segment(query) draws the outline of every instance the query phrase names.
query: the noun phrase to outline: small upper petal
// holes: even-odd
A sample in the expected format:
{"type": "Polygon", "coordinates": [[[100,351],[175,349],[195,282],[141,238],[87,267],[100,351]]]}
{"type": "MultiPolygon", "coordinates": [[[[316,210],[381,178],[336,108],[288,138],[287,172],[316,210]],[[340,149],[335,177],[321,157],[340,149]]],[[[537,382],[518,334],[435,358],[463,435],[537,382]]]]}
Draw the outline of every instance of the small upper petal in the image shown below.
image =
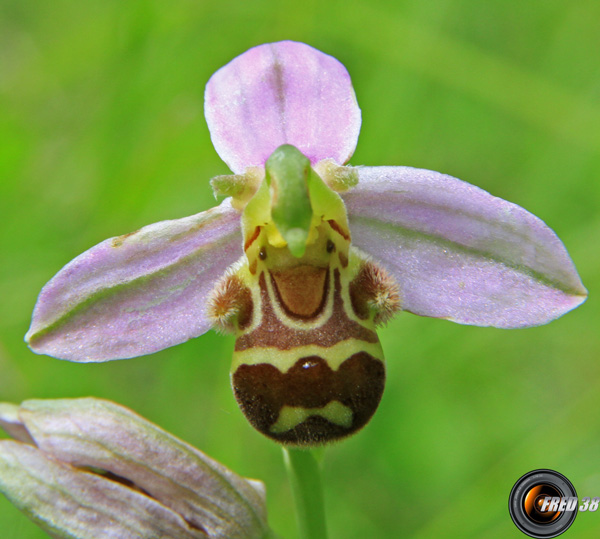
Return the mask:
{"type": "Polygon", "coordinates": [[[359,184],[342,195],[347,205],[353,243],[376,258],[394,275],[400,287],[403,309],[420,315],[450,319],[459,323],[509,328],[543,324],[574,308],[584,301],[587,293],[563,244],[553,231],[538,218],[517,205],[493,196],[481,189],[450,176],[431,171],[406,167],[358,167],[359,184]]]}
{"type": "Polygon", "coordinates": [[[240,55],[215,73],[208,82],[205,94],[205,113],[214,146],[221,157],[235,173],[240,173],[250,166],[263,165],[272,152],[282,144],[293,144],[314,164],[323,159],[330,158],[341,164],[347,162],[355,149],[361,122],[360,112],[348,73],[343,65],[335,59],[303,43],[284,41],[255,47],[240,55]]]}

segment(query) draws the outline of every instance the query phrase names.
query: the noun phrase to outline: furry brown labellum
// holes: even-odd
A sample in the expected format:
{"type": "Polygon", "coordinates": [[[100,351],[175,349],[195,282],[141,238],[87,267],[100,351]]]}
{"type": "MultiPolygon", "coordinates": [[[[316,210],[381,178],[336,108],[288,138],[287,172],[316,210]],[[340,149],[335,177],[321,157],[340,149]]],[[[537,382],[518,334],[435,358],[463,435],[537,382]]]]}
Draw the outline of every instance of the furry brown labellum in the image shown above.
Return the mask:
{"type": "Polygon", "coordinates": [[[367,423],[377,408],[384,388],[385,370],[382,350],[375,329],[378,324],[385,322],[400,306],[397,284],[386,272],[350,246],[351,238],[343,202],[310,167],[309,161],[292,146],[283,146],[267,162],[265,179],[246,207],[242,218],[245,255],[216,286],[209,303],[209,314],[217,327],[236,334],[231,380],[236,399],[250,423],[263,434],[281,443],[304,446],[323,444],[353,434],[367,423]]]}
{"type": "Polygon", "coordinates": [[[214,291],[209,311],[218,326],[237,334],[231,374],[231,380],[236,399],[250,423],[263,434],[281,443],[302,446],[318,445],[339,439],[356,432],[368,422],[377,408],[384,388],[385,370],[382,350],[375,329],[377,323],[399,308],[398,288],[385,272],[352,249],[342,258],[337,251],[347,241],[327,222],[319,226],[319,238],[308,248],[305,256],[288,267],[269,268],[269,262],[286,258],[283,249],[264,244],[257,252],[255,273],[251,273],[247,260],[224,278],[214,291]],[[318,265],[305,263],[319,251],[324,260],[318,265]],[[336,242],[335,249],[331,249],[331,242],[336,242]]]}

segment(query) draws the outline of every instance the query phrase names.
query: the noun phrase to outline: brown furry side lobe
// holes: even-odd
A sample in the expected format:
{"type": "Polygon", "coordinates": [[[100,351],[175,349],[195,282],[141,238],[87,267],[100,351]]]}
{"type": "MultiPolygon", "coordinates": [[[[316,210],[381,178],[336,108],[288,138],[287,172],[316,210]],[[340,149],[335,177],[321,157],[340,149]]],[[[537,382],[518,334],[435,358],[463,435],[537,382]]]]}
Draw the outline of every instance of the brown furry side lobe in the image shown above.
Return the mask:
{"type": "Polygon", "coordinates": [[[226,333],[233,333],[237,328],[243,329],[249,325],[252,319],[253,303],[251,293],[248,287],[244,285],[239,277],[235,275],[226,275],[217,283],[208,300],[207,309],[207,314],[216,329],[226,333]]]}
{"type": "Polygon", "coordinates": [[[398,285],[385,269],[370,261],[366,261],[362,266],[358,274],[350,284],[349,289],[352,306],[355,313],[360,319],[367,319],[374,313],[373,321],[377,325],[385,325],[401,307],[400,293],[398,285]]]}

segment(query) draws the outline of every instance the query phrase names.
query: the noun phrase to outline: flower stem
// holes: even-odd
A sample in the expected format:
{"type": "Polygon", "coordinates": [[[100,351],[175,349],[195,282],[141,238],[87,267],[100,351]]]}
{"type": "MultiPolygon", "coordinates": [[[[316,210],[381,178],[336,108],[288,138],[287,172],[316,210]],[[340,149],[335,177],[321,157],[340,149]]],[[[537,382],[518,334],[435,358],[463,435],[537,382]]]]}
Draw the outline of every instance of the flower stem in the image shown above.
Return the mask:
{"type": "Polygon", "coordinates": [[[285,463],[293,494],[300,536],[301,539],[327,539],[323,494],[319,466],[312,451],[306,450],[283,448],[285,463]]]}

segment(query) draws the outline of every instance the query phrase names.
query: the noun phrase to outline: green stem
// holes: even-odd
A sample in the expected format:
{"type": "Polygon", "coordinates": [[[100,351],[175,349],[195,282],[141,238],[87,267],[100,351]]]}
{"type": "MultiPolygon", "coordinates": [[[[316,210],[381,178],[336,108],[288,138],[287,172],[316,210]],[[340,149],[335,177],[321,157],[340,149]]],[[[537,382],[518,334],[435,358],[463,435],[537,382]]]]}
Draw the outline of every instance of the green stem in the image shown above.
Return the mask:
{"type": "Polygon", "coordinates": [[[313,453],[309,450],[283,448],[285,463],[293,494],[300,536],[301,539],[327,539],[323,493],[319,467],[313,453]]]}

